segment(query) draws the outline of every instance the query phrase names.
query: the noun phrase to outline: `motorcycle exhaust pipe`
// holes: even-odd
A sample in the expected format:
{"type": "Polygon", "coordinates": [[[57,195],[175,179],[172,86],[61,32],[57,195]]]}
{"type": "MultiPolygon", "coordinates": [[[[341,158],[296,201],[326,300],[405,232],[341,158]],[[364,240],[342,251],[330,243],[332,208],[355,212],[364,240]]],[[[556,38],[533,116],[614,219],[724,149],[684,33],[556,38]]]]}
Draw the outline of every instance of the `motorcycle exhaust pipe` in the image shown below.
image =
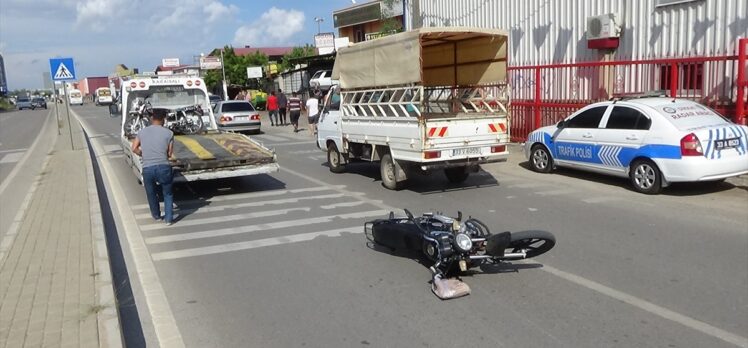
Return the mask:
{"type": "Polygon", "coordinates": [[[470,256],[468,257],[472,260],[485,259],[494,259],[496,258],[504,260],[519,260],[524,259],[528,256],[527,255],[525,251],[520,251],[522,252],[512,253],[505,253],[503,257],[497,257],[489,255],[475,255],[470,256]]]}

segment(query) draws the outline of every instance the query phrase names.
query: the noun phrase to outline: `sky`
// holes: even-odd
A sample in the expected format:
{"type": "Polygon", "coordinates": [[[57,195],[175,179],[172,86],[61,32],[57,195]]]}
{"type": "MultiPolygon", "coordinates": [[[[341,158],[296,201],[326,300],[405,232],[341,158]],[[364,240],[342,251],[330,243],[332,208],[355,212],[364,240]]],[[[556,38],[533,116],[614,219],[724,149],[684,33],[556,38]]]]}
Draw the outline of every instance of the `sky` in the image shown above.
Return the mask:
{"type": "MultiPolygon", "coordinates": [[[[351,0],[247,0],[243,1],[223,0],[0,0],[0,53],[4,58],[9,90],[43,88],[43,72],[49,72],[49,59],[57,57],[74,57],[77,79],[92,76],[106,76],[112,73],[116,64],[124,64],[130,68],[138,68],[142,71],[153,71],[163,58],[179,58],[181,63],[192,64],[194,57],[224,45],[262,47],[310,45],[318,29],[314,17],[324,18],[320,25],[322,32],[335,32],[332,23],[332,12],[352,5],[351,0]]],[[[359,4],[367,1],[357,0],[359,4]]]]}

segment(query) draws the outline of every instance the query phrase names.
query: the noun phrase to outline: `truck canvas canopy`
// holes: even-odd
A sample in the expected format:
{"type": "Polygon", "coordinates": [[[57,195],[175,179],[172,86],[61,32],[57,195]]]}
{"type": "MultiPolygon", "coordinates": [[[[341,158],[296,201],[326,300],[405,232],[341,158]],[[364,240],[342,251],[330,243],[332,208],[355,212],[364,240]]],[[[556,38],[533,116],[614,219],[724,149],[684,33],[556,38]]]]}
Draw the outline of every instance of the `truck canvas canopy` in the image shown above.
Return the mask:
{"type": "Polygon", "coordinates": [[[506,83],[508,33],[504,30],[467,27],[439,27],[435,28],[422,28],[356,44],[338,51],[332,78],[339,80],[342,89],[352,89],[391,86],[421,85],[425,87],[454,86],[470,86],[488,84],[506,83]]]}

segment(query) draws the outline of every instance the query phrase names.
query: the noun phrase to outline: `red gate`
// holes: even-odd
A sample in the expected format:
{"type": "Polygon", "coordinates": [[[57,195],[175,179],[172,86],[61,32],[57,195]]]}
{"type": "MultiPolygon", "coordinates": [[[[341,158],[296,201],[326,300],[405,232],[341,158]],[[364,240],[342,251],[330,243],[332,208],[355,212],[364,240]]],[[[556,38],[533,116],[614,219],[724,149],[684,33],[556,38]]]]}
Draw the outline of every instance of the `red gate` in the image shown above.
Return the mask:
{"type": "Polygon", "coordinates": [[[738,55],[652,59],[632,61],[613,61],[509,67],[509,82],[512,87],[512,123],[511,127],[512,141],[524,141],[531,130],[556,123],[578,109],[591,103],[628,95],[656,92],[673,97],[690,99],[709,106],[721,113],[730,116],[738,123],[745,124],[748,103],[746,99],[748,84],[746,61],[748,53],[748,39],[739,39],[738,55]]]}

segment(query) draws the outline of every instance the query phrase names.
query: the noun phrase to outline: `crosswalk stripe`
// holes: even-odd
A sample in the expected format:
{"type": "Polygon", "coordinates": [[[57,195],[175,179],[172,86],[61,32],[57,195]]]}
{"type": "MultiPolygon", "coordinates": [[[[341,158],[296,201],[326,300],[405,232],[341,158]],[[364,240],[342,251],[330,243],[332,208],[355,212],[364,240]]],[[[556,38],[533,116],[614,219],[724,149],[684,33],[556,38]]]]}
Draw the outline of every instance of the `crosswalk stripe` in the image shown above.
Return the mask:
{"type": "Polygon", "coordinates": [[[366,203],[367,202],[361,201],[357,201],[353,202],[345,202],[337,203],[329,205],[324,205],[320,206],[321,209],[325,209],[326,210],[339,208],[346,207],[352,207],[362,205],[366,203]]]}
{"type": "Polygon", "coordinates": [[[139,226],[141,231],[161,230],[159,229],[182,227],[218,223],[223,222],[237,220],[284,215],[290,212],[297,211],[304,211],[308,212],[311,211],[311,207],[295,207],[295,208],[271,210],[272,211],[264,211],[251,213],[239,214],[215,217],[196,219],[180,221],[178,225],[167,226],[161,222],[156,222],[139,226]]]}
{"type": "Polygon", "coordinates": [[[276,142],[283,142],[287,140],[286,138],[275,136],[267,134],[262,134],[264,135],[259,135],[255,136],[255,137],[265,141],[276,142]]]}
{"type": "MultiPolygon", "coordinates": [[[[290,189],[292,190],[285,189],[256,192],[218,196],[202,200],[198,199],[188,200],[175,202],[180,206],[183,205],[193,205],[204,204],[207,202],[221,202],[245,199],[254,198],[277,196],[288,194],[333,190],[336,188],[345,188],[345,185],[340,185],[331,187],[327,186],[323,186],[295,189],[290,189]]],[[[148,210],[149,208],[148,204],[132,205],[132,210],[148,210]]]]}
{"type": "Polygon", "coordinates": [[[280,143],[272,144],[273,147],[284,146],[304,145],[313,145],[316,143],[313,141],[304,141],[300,142],[294,142],[280,143]]]}
{"type": "Polygon", "coordinates": [[[13,163],[15,163],[21,160],[25,153],[23,152],[14,152],[8,154],[4,156],[0,159],[0,164],[13,163]]]}
{"type": "Polygon", "coordinates": [[[20,148],[18,149],[0,150],[0,154],[5,153],[22,152],[28,150],[28,148],[20,148]]]}
{"type": "Polygon", "coordinates": [[[343,233],[348,233],[355,234],[363,232],[363,226],[356,226],[352,227],[299,234],[241,242],[230,243],[219,245],[160,252],[152,254],[153,260],[157,261],[177,259],[198,256],[236,251],[246,250],[263,247],[309,241],[321,236],[332,237],[339,237],[343,233]]]}
{"type": "MultiPolygon", "coordinates": [[[[330,199],[331,198],[340,198],[345,196],[344,194],[336,193],[335,194],[319,195],[315,196],[299,197],[262,201],[256,201],[220,206],[197,207],[194,209],[185,208],[186,204],[180,204],[180,213],[187,213],[191,216],[198,213],[204,213],[215,212],[234,209],[263,206],[268,205],[277,205],[282,204],[297,203],[303,200],[330,199]]],[[[141,219],[151,218],[150,212],[136,214],[136,218],[141,219]]]]}
{"type": "Polygon", "coordinates": [[[551,196],[569,194],[575,192],[575,190],[567,189],[558,189],[560,190],[556,190],[544,191],[536,192],[533,194],[544,196],[551,196]]]}
{"type": "Polygon", "coordinates": [[[337,219],[357,219],[378,216],[383,216],[389,212],[389,210],[374,210],[371,211],[334,215],[294,220],[288,220],[256,225],[250,225],[205,231],[153,237],[145,239],[146,244],[158,244],[224,236],[240,234],[267,230],[311,225],[321,223],[327,223],[337,219]]]}
{"type": "Polygon", "coordinates": [[[594,197],[581,200],[586,203],[592,204],[595,203],[599,203],[616,200],[616,198],[612,197],[603,196],[599,197],[594,197]]]}

